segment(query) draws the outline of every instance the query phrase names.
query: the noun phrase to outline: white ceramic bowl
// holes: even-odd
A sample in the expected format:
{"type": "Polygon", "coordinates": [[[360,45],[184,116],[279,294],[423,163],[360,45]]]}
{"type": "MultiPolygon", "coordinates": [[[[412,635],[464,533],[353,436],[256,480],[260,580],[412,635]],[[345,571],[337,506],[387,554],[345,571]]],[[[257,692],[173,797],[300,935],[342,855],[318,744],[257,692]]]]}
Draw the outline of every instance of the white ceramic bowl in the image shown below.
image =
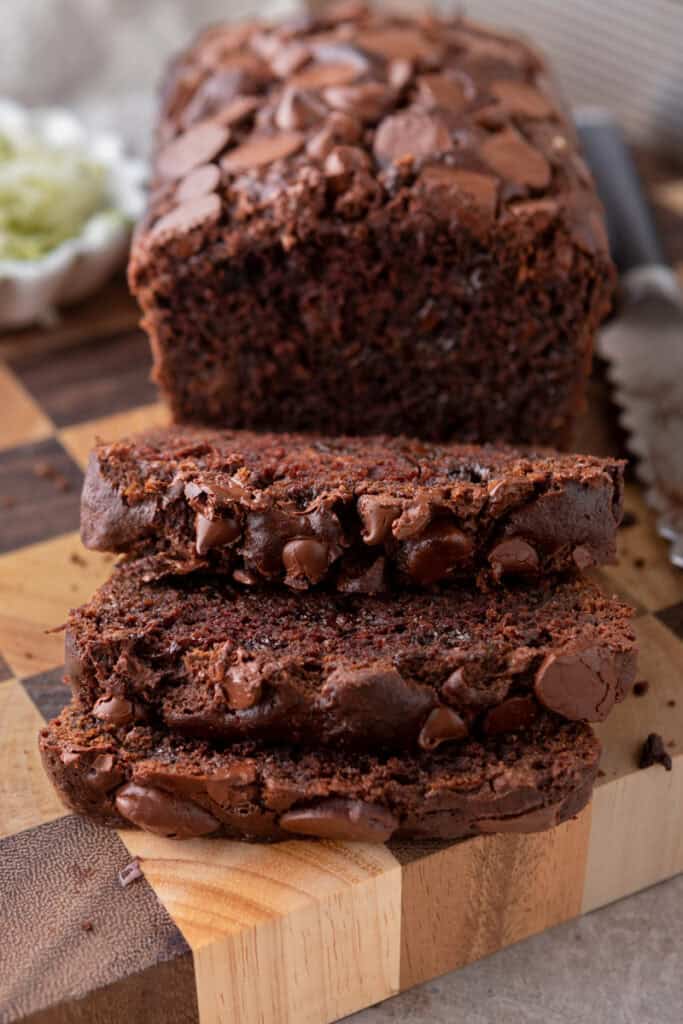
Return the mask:
{"type": "Polygon", "coordinates": [[[144,162],[126,157],[120,139],[110,134],[88,132],[82,123],[70,112],[57,108],[24,109],[12,101],[0,100],[0,133],[13,137],[30,136],[58,146],[72,145],[82,149],[85,156],[105,167],[107,189],[111,210],[88,218],[79,236],[66,240],[42,258],[33,261],[0,259],[0,330],[53,320],[57,306],[76,302],[97,290],[124,261],[127,253],[132,226],[144,210],[145,198],[144,185],[146,170],[144,162]],[[112,218],[111,209],[121,214],[119,218],[112,218]]]}

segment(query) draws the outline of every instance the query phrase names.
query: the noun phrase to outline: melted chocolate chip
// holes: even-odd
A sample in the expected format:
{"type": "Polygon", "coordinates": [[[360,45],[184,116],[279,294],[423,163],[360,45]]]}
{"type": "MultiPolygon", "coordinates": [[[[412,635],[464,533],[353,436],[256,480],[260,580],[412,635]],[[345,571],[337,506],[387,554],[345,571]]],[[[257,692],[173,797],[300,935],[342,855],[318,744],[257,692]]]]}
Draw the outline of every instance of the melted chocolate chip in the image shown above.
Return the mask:
{"type": "Polygon", "coordinates": [[[534,548],[526,541],[521,538],[509,538],[496,545],[489,554],[489,560],[495,579],[500,580],[503,575],[508,574],[530,575],[538,572],[540,564],[538,555],[534,548]]]}
{"type": "Polygon", "coordinates": [[[328,568],[329,551],[326,544],[312,538],[301,538],[289,541],[284,547],[282,553],[282,561],[287,572],[286,583],[291,586],[304,588],[310,583],[319,583],[326,573],[328,568]]]}
{"type": "Polygon", "coordinates": [[[119,696],[103,696],[95,702],[92,713],[97,718],[105,722],[114,726],[119,726],[127,724],[133,721],[134,715],[134,711],[133,704],[128,700],[119,696]]]}
{"type": "Polygon", "coordinates": [[[534,687],[537,698],[548,709],[572,720],[603,721],[611,709],[616,699],[618,680],[614,660],[608,652],[595,648],[589,648],[580,651],[547,655],[537,672],[534,687]]]}
{"type": "Polygon", "coordinates": [[[244,710],[252,707],[258,703],[261,698],[262,690],[262,668],[258,663],[248,657],[243,651],[238,651],[236,663],[228,668],[221,682],[221,687],[225,693],[231,708],[235,710],[244,710]]]}
{"type": "Polygon", "coordinates": [[[109,753],[96,755],[84,777],[85,785],[97,792],[105,792],[119,785],[124,780],[124,774],[122,770],[116,763],[113,755],[109,753]]]}
{"type": "Polygon", "coordinates": [[[418,738],[419,745],[425,750],[433,750],[443,743],[447,741],[464,739],[468,734],[468,728],[463,719],[451,708],[444,706],[440,706],[431,711],[424,724],[418,738]]]}
{"type": "Polygon", "coordinates": [[[212,193],[217,187],[220,181],[220,170],[216,164],[204,164],[191,171],[178,185],[175,196],[177,202],[183,203],[195,198],[212,193]]]}
{"type": "Polygon", "coordinates": [[[412,581],[421,585],[429,585],[446,577],[457,567],[467,561],[474,549],[473,541],[453,523],[441,519],[428,525],[420,536],[414,540],[406,542],[403,546],[403,552],[405,569],[412,581]]]}
{"type": "Polygon", "coordinates": [[[424,35],[417,28],[405,27],[388,27],[384,28],[370,29],[364,30],[357,35],[356,41],[363,49],[387,59],[402,59],[423,61],[428,64],[438,60],[439,53],[437,47],[424,35]]]}
{"type": "Polygon", "coordinates": [[[326,839],[381,843],[387,841],[398,827],[399,823],[398,819],[383,807],[358,800],[348,800],[340,798],[330,798],[308,806],[289,811],[282,815],[279,823],[281,828],[289,832],[326,839]]]}
{"type": "Polygon", "coordinates": [[[357,736],[363,738],[369,735],[386,742],[407,741],[413,737],[434,701],[433,692],[430,688],[405,679],[390,660],[382,660],[362,667],[342,665],[334,669],[327,678],[320,692],[319,707],[327,712],[331,712],[339,723],[338,732],[347,737],[357,736]]]}
{"type": "Polygon", "coordinates": [[[431,107],[444,109],[453,112],[459,112],[463,110],[466,104],[466,98],[463,84],[456,78],[441,73],[432,73],[418,76],[417,83],[421,102],[431,107]]]}
{"type": "Polygon", "coordinates": [[[466,170],[439,165],[425,167],[420,174],[419,183],[431,198],[436,194],[446,199],[441,198],[441,204],[446,212],[451,212],[461,205],[468,203],[492,216],[496,211],[498,192],[498,183],[492,176],[466,170]]]}
{"type": "Polygon", "coordinates": [[[349,61],[314,64],[299,72],[290,78],[289,82],[292,87],[300,90],[321,91],[325,88],[346,86],[356,80],[361,72],[357,65],[349,61]]]}
{"type": "Polygon", "coordinates": [[[401,507],[391,495],[363,495],[358,499],[357,508],[363,526],[362,537],[365,544],[371,546],[380,544],[390,537],[392,525],[400,514],[401,507]]]}
{"type": "Polygon", "coordinates": [[[225,518],[209,519],[201,513],[197,513],[195,523],[196,539],[195,546],[198,555],[204,556],[213,548],[226,546],[235,542],[241,535],[241,528],[239,523],[234,519],[225,518]]]}
{"type": "Polygon", "coordinates": [[[511,79],[503,79],[492,82],[489,88],[490,93],[497,98],[506,111],[512,114],[534,119],[552,117],[554,113],[554,109],[548,99],[535,88],[524,83],[511,79]]]}
{"type": "Polygon", "coordinates": [[[221,165],[227,172],[235,174],[265,166],[279,159],[283,159],[295,153],[303,146],[305,139],[304,135],[296,131],[289,131],[274,135],[253,136],[237,147],[226,154],[221,161],[221,165]]]}
{"type": "Polygon", "coordinates": [[[214,193],[193,198],[182,203],[163,216],[154,225],[149,237],[154,241],[159,241],[168,236],[186,234],[201,226],[217,222],[221,213],[221,205],[219,197],[214,193]]]}
{"type": "Polygon", "coordinates": [[[439,115],[410,109],[389,116],[382,121],[374,137],[373,150],[376,158],[380,164],[385,165],[407,157],[419,160],[452,150],[454,145],[446,124],[439,115]]]}
{"type": "Polygon", "coordinates": [[[285,90],[275,113],[275,122],[277,127],[285,131],[301,130],[309,128],[324,120],[327,113],[327,107],[314,95],[291,87],[285,90]]]}
{"type": "Polygon", "coordinates": [[[156,163],[156,170],[163,177],[173,179],[183,178],[194,168],[211,160],[219,154],[227,145],[230,135],[229,131],[225,126],[209,121],[195,125],[172,141],[159,153],[156,163]]]}
{"type": "Polygon", "coordinates": [[[255,765],[248,762],[244,762],[227,768],[218,770],[205,781],[205,788],[208,796],[220,805],[234,803],[235,790],[242,790],[248,788],[256,781],[257,773],[255,765]]]}
{"type": "Polygon", "coordinates": [[[219,828],[220,822],[197,804],[155,787],[142,785],[132,782],[122,787],[117,793],[115,802],[118,813],[141,829],[170,838],[190,838],[209,834],[219,828]]]}
{"type": "Polygon", "coordinates": [[[324,91],[324,99],[332,109],[358,117],[362,121],[372,122],[378,120],[393,100],[394,92],[390,86],[376,82],[369,82],[359,85],[351,86],[340,86],[328,88],[324,91]]]}
{"type": "Polygon", "coordinates": [[[551,178],[550,166],[544,156],[534,148],[518,133],[512,129],[507,129],[493,135],[484,141],[481,147],[481,155],[484,161],[503,178],[520,186],[542,189],[549,185],[551,178]]]}

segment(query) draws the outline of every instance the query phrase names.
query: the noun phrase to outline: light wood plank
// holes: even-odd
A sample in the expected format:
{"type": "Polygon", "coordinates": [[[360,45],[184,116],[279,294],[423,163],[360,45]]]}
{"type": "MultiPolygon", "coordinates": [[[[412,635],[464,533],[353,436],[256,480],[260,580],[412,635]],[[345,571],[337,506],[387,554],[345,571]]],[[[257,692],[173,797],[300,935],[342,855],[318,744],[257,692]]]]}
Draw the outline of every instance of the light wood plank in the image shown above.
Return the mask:
{"type": "Polygon", "coordinates": [[[20,684],[14,680],[0,684],[0,837],[12,835],[18,832],[50,821],[67,813],[43,770],[38,747],[38,734],[44,723],[40,714],[20,684]]]}
{"type": "Polygon", "coordinates": [[[95,589],[103,583],[110,574],[116,556],[83,550],[77,533],[71,533],[3,555],[0,559],[0,650],[16,676],[25,677],[62,664],[63,635],[45,632],[60,626],[65,620],[69,609],[87,601],[95,589]]]}
{"type": "Polygon", "coordinates": [[[144,873],[193,949],[201,1024],[256,1021],[262,1024],[325,1024],[396,993],[399,987],[401,893],[401,867],[386,848],[362,844],[298,841],[263,847],[223,841],[193,841],[180,844],[139,833],[119,833],[133,855],[141,856],[144,873]]]}
{"type": "Polygon", "coordinates": [[[58,435],[62,443],[82,469],[86,468],[89,454],[97,438],[107,442],[118,440],[128,435],[158,426],[168,425],[170,419],[168,411],[162,403],[156,403],[62,429],[58,435]]]}
{"type": "Polygon", "coordinates": [[[54,426],[9,368],[0,362],[0,406],[1,410],[0,443],[0,450],[42,440],[50,436],[54,426]]]}
{"type": "Polygon", "coordinates": [[[413,861],[404,867],[401,972],[401,990],[476,960],[519,940],[577,915],[581,906],[591,814],[590,806],[575,819],[545,833],[525,835],[495,835],[476,838],[413,861]]]}
{"type": "Polygon", "coordinates": [[[638,891],[683,871],[683,755],[673,757],[673,770],[669,772],[659,765],[619,777],[597,788],[593,800],[594,809],[585,886],[581,911],[586,912],[638,891]]]}
{"type": "Polygon", "coordinates": [[[648,734],[652,732],[660,733],[666,741],[675,741],[670,753],[683,752],[683,642],[653,616],[648,615],[633,622],[639,646],[638,678],[648,682],[648,689],[644,696],[629,695],[621,704],[616,705],[606,722],[594,727],[603,744],[603,753],[601,764],[605,784],[617,778],[637,777],[640,751],[648,734]]]}
{"type": "Polygon", "coordinates": [[[626,488],[625,509],[636,517],[636,524],[619,530],[618,539],[619,565],[606,567],[600,571],[602,576],[620,595],[649,610],[659,610],[683,600],[683,572],[673,567],[668,559],[669,545],[656,533],[655,516],[647,505],[638,486],[631,485],[626,488]]]}

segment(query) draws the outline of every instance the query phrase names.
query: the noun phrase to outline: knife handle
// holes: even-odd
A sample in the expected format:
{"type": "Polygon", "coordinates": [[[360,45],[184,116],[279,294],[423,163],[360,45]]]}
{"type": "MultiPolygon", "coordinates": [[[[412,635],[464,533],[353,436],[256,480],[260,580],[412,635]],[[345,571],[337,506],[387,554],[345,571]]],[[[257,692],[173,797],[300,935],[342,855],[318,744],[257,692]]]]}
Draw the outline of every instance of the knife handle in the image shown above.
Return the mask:
{"type": "Polygon", "coordinates": [[[576,122],[583,151],[596,183],[605,211],[612,255],[621,274],[635,269],[656,264],[666,266],[668,262],[660,243],[652,216],[631,156],[626,146],[620,129],[608,111],[598,108],[584,108],[576,111],[576,122]]]}

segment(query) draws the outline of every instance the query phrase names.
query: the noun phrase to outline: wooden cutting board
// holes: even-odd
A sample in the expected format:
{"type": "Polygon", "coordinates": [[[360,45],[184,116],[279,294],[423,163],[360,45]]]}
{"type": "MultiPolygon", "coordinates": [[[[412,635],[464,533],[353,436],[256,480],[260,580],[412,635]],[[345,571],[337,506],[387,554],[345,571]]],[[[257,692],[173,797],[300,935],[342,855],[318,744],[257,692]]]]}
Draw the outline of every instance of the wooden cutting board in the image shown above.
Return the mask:
{"type": "MultiPolygon", "coordinates": [[[[599,730],[606,749],[594,800],[578,818],[542,835],[493,835],[456,843],[369,845],[298,840],[268,847],[205,839],[179,843],[132,831],[111,832],[65,812],[42,773],[36,743],[38,728],[68,700],[62,677],[62,635],[47,631],[63,622],[69,608],[86,600],[111,571],[112,558],[82,550],[77,535],[79,490],[89,449],[96,434],[108,440],[165,419],[148,379],[149,359],[145,339],[135,327],[136,312],[120,282],[48,331],[22,332],[0,343],[0,1021],[243,1024],[325,1024],[532,934],[657,882],[683,869],[683,573],[673,570],[636,485],[627,487],[627,523],[620,532],[620,565],[601,574],[605,587],[633,603],[641,652],[639,677],[650,683],[644,696],[630,696],[599,730]],[[640,748],[649,732],[661,733],[673,757],[673,770],[637,768],[640,748]],[[143,875],[123,888],[117,873],[137,856],[143,875]]],[[[614,414],[606,408],[604,388],[596,378],[580,444],[582,450],[615,450],[614,414]]],[[[654,183],[673,253],[683,264],[683,184],[665,178],[654,183]]]]}

